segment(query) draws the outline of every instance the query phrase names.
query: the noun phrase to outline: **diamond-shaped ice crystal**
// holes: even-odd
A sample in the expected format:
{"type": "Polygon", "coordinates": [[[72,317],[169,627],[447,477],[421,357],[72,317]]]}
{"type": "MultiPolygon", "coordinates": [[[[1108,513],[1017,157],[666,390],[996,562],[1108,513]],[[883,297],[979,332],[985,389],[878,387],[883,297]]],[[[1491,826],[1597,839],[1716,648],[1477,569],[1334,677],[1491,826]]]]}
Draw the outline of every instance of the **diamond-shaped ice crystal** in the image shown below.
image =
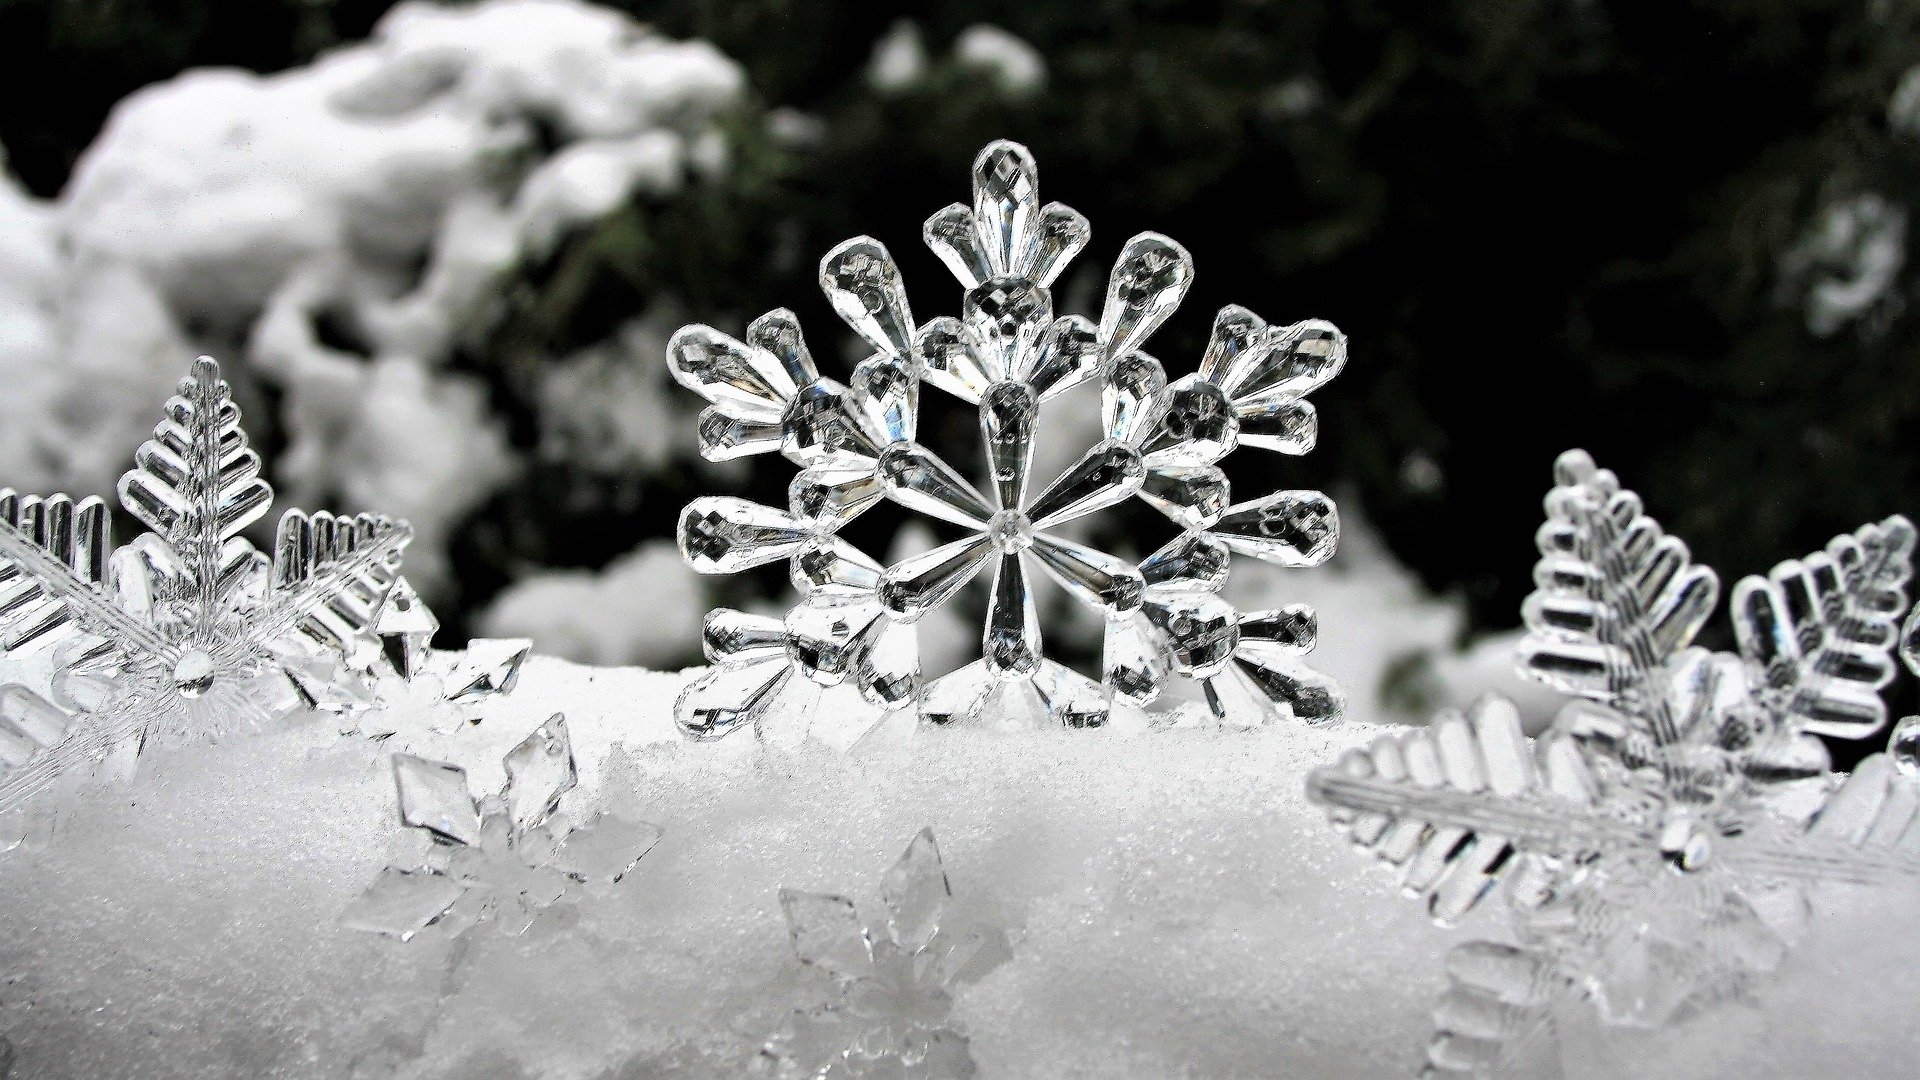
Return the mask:
{"type": "Polygon", "coordinates": [[[820,281],[836,311],[875,351],[844,384],[819,376],[789,311],[764,315],[740,342],[706,325],[684,327],[668,346],[675,377],[712,403],[700,422],[703,452],[714,461],[779,450],[801,468],[784,509],[721,496],[694,500],[680,518],[679,545],[696,571],[727,574],[785,560],[802,600],[778,623],[723,609],[709,617],[708,654],[716,666],[686,689],[676,709],[684,733],[711,738],[768,716],[796,675],[823,687],[850,682],[882,709],[914,703],[933,722],[973,719],[986,709],[1026,709],[1020,719],[1100,726],[1116,697],[1148,706],[1173,674],[1199,680],[1217,717],[1256,724],[1279,712],[1318,721],[1338,714],[1339,692],[1300,661],[1313,636],[1264,637],[1265,612],[1242,634],[1239,613],[1218,595],[1232,553],[1285,566],[1313,566],[1331,556],[1339,529],[1333,503],[1318,492],[1284,491],[1237,503],[1220,461],[1242,445],[1295,455],[1313,448],[1317,424],[1306,395],[1337,373],[1345,359],[1345,338],[1322,321],[1273,328],[1240,307],[1223,309],[1199,372],[1174,380],[1139,347],[1176,309],[1192,280],[1192,260],[1177,242],[1149,232],[1130,239],[1112,269],[1099,319],[1056,313],[1050,284],[1088,239],[1086,219],[1061,205],[1039,203],[1036,165],[1024,147],[1005,141],[991,144],[975,160],[973,205],[951,205],[926,221],[924,239],[966,288],[960,314],[914,323],[898,270],[883,244],[864,236],[841,245],[822,259],[820,281]],[[989,583],[979,664],[933,679],[921,676],[915,623],[978,578],[989,583]],[[1041,402],[1088,381],[1099,384],[1103,438],[1058,477],[1031,478],[1041,402]],[[1046,656],[1035,593],[1036,577],[1048,578],[1107,624],[1100,680],[1078,678],[1046,656]],[[840,537],[841,529],[882,502],[965,529],[965,537],[886,567],[840,537]],[[1085,545],[1062,530],[1136,497],[1167,517],[1182,534],[1139,565],[1085,545]],[[977,486],[920,439],[916,415],[922,383],[977,407],[987,474],[977,486]],[[980,675],[1016,686],[1002,692],[976,686],[980,675]]]}
{"type": "Polygon", "coordinates": [[[1010,956],[1002,930],[954,912],[949,884],[931,830],[922,830],[882,880],[881,895],[887,915],[882,927],[871,932],[860,918],[851,898],[781,889],[780,898],[797,958],[830,974],[838,990],[836,999],[821,1007],[799,1010],[762,1050],[762,1058],[782,1080],[902,1077],[955,1080],[975,1074],[964,1035],[952,1026],[952,992],[982,977],[1010,956]]]}
{"type": "Polygon", "coordinates": [[[575,789],[578,773],[564,716],[557,713],[508,752],[503,762],[507,776],[503,789],[479,799],[472,794],[464,769],[399,753],[392,757],[403,826],[427,830],[437,843],[426,867],[387,867],[343,916],[345,926],[409,940],[432,924],[458,934],[486,922],[507,933],[519,933],[576,887],[605,890],[621,880],[660,839],[660,828],[601,810],[575,827],[559,819],[561,799],[575,789]]]}
{"type": "Polygon", "coordinates": [[[1359,844],[1400,870],[1403,883],[1443,924],[1460,918],[1503,882],[1512,905],[1515,944],[1474,943],[1457,949],[1428,1056],[1431,1076],[1499,1076],[1547,1034],[1549,1014],[1568,996],[1586,998],[1611,1023],[1650,1027],[1734,995],[1778,966],[1808,909],[1807,892],[1825,882],[1881,883],[1920,877],[1920,831],[1908,829],[1920,788],[1886,756],[1872,756],[1847,777],[1834,776],[1816,733],[1859,739],[1885,724],[1878,690],[1893,676],[1894,623],[1911,570],[1914,527],[1899,516],[1836,538],[1823,550],[1739,582],[1731,603],[1738,653],[1711,653],[1690,643],[1717,604],[1718,578],[1642,512],[1638,497],[1576,450],[1559,461],[1532,594],[1524,606],[1523,672],[1577,696],[1543,737],[1529,740],[1512,705],[1496,698],[1348,754],[1311,777],[1308,791],[1359,844]]]}
{"type": "Polygon", "coordinates": [[[98,762],[118,748],[176,734],[201,735],[236,726],[259,726],[304,707],[343,712],[360,706],[368,696],[359,657],[374,650],[371,626],[396,588],[412,595],[399,575],[401,556],[412,535],[406,523],[371,514],[349,517],[290,510],[281,517],[270,558],[240,534],[268,511],[273,496],[240,423],[240,413],[215,361],[195,361],[118,487],[122,508],[150,530],[116,550],[111,541],[108,507],[98,498],[24,496],[0,489],[0,652],[35,646],[57,650],[52,702],[18,686],[9,690],[0,717],[0,812],[12,808],[66,771],[98,762]]]}

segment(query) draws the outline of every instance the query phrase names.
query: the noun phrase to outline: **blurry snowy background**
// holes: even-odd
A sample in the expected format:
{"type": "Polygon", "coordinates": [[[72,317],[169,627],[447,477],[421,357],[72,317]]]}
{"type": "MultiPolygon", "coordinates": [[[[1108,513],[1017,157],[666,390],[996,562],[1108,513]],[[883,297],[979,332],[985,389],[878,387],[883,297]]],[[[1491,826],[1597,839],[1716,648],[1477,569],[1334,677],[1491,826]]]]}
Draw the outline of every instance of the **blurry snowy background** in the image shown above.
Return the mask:
{"type": "MultiPolygon", "coordinates": [[[[1650,510],[1730,580],[1889,512],[1920,509],[1920,346],[1907,237],[1920,197],[1920,7],[1890,0],[1679,0],[1654,6],[1558,0],[1393,5],[1360,0],[876,4],[859,0],[399,3],[376,0],[0,0],[0,484],[105,493],[193,353],[221,357],[286,504],[403,513],[420,534],[408,565],[450,632],[534,635],[542,652],[594,663],[671,667],[696,661],[699,618],[721,587],[685,570],[669,540],[676,511],[695,492],[731,491],[782,503],[786,470],[704,465],[693,450],[698,399],[668,383],[661,350],[673,327],[696,318],[732,331],[772,306],[794,307],[831,369],[836,323],[813,283],[815,260],[839,239],[870,232],[897,254],[921,319],[957,309],[959,294],[917,239],[924,216],[965,193],[971,156],[995,136],[1027,142],[1042,165],[1044,192],[1089,216],[1095,239],[1058,291],[1065,307],[1085,311],[1123,238],[1153,228],[1191,247],[1199,276],[1153,350],[1177,366],[1195,362],[1215,309],[1236,301],[1277,322],[1324,316],[1351,335],[1353,363],[1320,400],[1321,449],[1285,467],[1284,483],[1338,493],[1350,531],[1330,572],[1264,575],[1277,600],[1316,602],[1326,615],[1318,661],[1369,715],[1408,717],[1500,681],[1554,454],[1583,444],[1646,496],[1650,510]]],[[[1053,639],[1090,653],[1098,627],[1053,639]]],[[[949,649],[968,648],[967,616],[956,614],[949,649]]],[[[906,529],[894,552],[929,542],[906,529]]]]}

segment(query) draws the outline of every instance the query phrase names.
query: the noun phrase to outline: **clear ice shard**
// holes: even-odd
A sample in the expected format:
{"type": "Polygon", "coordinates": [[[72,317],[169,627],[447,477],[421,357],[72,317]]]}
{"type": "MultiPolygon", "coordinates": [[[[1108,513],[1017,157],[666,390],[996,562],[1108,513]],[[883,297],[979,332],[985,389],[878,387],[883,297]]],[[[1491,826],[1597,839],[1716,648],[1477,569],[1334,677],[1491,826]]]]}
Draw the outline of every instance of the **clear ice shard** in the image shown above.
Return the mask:
{"type": "Polygon", "coordinates": [[[957,907],[932,832],[923,829],[880,881],[883,918],[868,926],[849,897],[781,889],[779,896],[797,959],[829,974],[834,985],[834,998],[824,1005],[800,1009],[762,1046],[761,1059],[773,1075],[784,1078],[883,1077],[962,1078],[975,1074],[965,1035],[954,1025],[953,994],[986,975],[1011,956],[1003,930],[957,907]]]}
{"type": "Polygon", "coordinates": [[[379,652],[377,623],[395,589],[412,595],[399,570],[411,533],[407,523],[372,514],[345,516],[289,510],[280,518],[271,554],[261,552],[240,534],[269,511],[273,496],[217,362],[203,357],[193,363],[117,487],[122,507],[148,531],[116,549],[105,502],[0,491],[0,651],[46,648],[54,657],[53,699],[22,686],[5,687],[0,725],[0,812],[15,807],[65,772],[93,767],[121,748],[263,726],[299,710],[353,711],[370,699],[372,678],[363,661],[379,652]]]}
{"type": "Polygon", "coordinates": [[[1316,566],[1332,554],[1339,528],[1332,501],[1315,491],[1245,492],[1237,504],[1223,462],[1242,447],[1295,455],[1311,450],[1318,427],[1307,397],[1345,364],[1346,339],[1323,321],[1272,327],[1242,307],[1222,310],[1198,372],[1174,378],[1141,348],[1184,299],[1194,270],[1188,251],[1167,237],[1145,232],[1126,242],[1110,273],[1098,318],[1058,310],[1052,284],[1091,236],[1085,217],[1039,198],[1037,165],[1025,147],[999,140],[974,159],[972,201],[952,204],[926,220],[922,238],[963,287],[959,314],[914,321],[894,258],[878,240],[859,236],[823,257],[818,280],[835,311],[873,351],[841,383],[818,372],[791,313],[781,309],[751,324],[743,340],[697,324],[676,333],[668,352],[674,377],[710,402],[700,424],[703,455],[720,461],[778,451],[800,468],[782,508],[722,496],[697,499],[681,515],[681,551],[698,572],[726,575],[786,559],[800,602],[782,623],[781,648],[730,612],[708,626],[708,658],[720,669],[697,676],[678,700],[676,718],[689,737],[708,738],[790,713],[780,702],[813,686],[850,683],[881,708],[914,707],[929,724],[981,719],[995,710],[1049,723],[1097,727],[1114,697],[1147,704],[1173,676],[1201,681],[1222,722],[1258,724],[1279,715],[1320,721],[1338,710],[1339,692],[1302,665],[1311,634],[1276,652],[1273,637],[1237,633],[1238,613],[1220,596],[1233,552],[1284,567],[1316,566]],[[1109,624],[1099,679],[1086,680],[1047,658],[1034,585],[1051,580],[1109,624]],[[982,578],[987,596],[979,663],[930,679],[919,669],[918,622],[982,578]],[[1044,402],[1089,381],[1098,389],[1101,437],[1056,478],[1032,477],[1044,402]],[[840,537],[850,522],[883,506],[938,522],[944,543],[883,565],[840,537]],[[1087,537],[1130,533],[1117,508],[1137,502],[1170,520],[1181,534],[1145,558],[1098,549],[1087,537]],[[977,408],[980,451],[933,444],[954,429],[919,424],[920,393],[929,387],[977,408]],[[969,477],[949,463],[977,460],[985,475],[969,477]]]}
{"type": "MultiPolygon", "coordinates": [[[[1455,949],[1427,1060],[1434,1076],[1503,1076],[1552,1037],[1551,1015],[1586,1002],[1608,1023],[1651,1028],[1741,994],[1780,965],[1809,910],[1808,892],[1826,883],[1891,884],[1920,879],[1920,834],[1906,828],[1920,795],[1905,731],[1848,775],[1833,774],[1818,735],[1861,739],[1886,723],[1877,691],[1891,676],[1896,614],[1905,607],[1915,528],[1898,515],[1838,537],[1823,550],[1738,582],[1729,601],[1737,652],[1713,653],[1692,643],[1718,603],[1718,578],[1644,512],[1639,498],[1583,452],[1570,450],[1557,464],[1520,653],[1521,671],[1576,697],[1541,736],[1528,738],[1515,707],[1496,696],[1346,755],[1310,776],[1309,793],[1354,840],[1393,868],[1439,923],[1457,922],[1497,890],[1508,898],[1513,944],[1471,943],[1455,949]]],[[[1256,621],[1274,650],[1309,633],[1281,612],[1256,621]]],[[[1294,368],[1254,368],[1250,377],[1292,387],[1322,368],[1303,361],[1294,368]]]]}
{"type": "Polygon", "coordinates": [[[511,935],[526,931],[540,915],[578,890],[604,891],[623,879],[660,838],[660,828],[603,810],[568,812],[562,801],[576,789],[578,771],[564,714],[555,714],[508,752],[503,761],[505,780],[500,789],[476,797],[462,768],[401,753],[392,756],[402,826],[424,830],[436,841],[424,867],[387,866],[341,917],[347,927],[409,940],[430,929],[458,936],[484,924],[511,935]]]}

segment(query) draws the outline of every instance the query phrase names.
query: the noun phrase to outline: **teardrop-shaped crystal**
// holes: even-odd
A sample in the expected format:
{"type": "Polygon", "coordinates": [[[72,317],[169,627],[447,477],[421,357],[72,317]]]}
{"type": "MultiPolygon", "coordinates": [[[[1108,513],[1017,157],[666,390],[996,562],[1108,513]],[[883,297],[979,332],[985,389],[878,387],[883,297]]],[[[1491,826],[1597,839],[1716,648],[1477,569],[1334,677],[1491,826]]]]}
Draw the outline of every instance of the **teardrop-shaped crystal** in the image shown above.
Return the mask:
{"type": "Polygon", "coordinates": [[[871,640],[864,635],[882,615],[877,605],[803,603],[790,610],[784,621],[786,653],[800,672],[821,687],[837,685],[847,677],[871,640]]]}
{"type": "Polygon", "coordinates": [[[1337,719],[1344,710],[1344,695],[1334,681],[1306,666],[1294,658],[1270,652],[1243,652],[1235,658],[1233,665],[1246,675],[1274,704],[1285,706],[1295,719],[1310,723],[1323,723],[1337,719]]]}
{"type": "Polygon", "coordinates": [[[973,211],[956,202],[928,217],[923,227],[923,238],[928,247],[938,256],[965,288],[971,288],[992,276],[993,272],[979,246],[973,211]]]}
{"type": "Polygon", "coordinates": [[[1139,490],[1145,475],[1144,465],[1138,452],[1123,442],[1106,441],[1090,449],[1039,495],[1027,512],[1034,528],[1044,530],[1087,515],[1126,500],[1139,490]]]}
{"type": "Polygon", "coordinates": [[[819,378],[819,373],[806,345],[796,316],[789,309],[777,308],[764,314],[748,325],[744,339],[747,344],[773,357],[781,366],[795,388],[809,384],[819,378]]]}
{"type": "Polygon", "coordinates": [[[1276,711],[1274,702],[1246,671],[1236,664],[1231,664],[1203,680],[1203,691],[1210,712],[1222,725],[1239,728],[1252,728],[1266,725],[1274,719],[1276,711]]]}
{"type": "Polygon", "coordinates": [[[1266,322],[1253,312],[1238,305],[1227,305],[1217,313],[1199,371],[1200,377],[1219,385],[1250,352],[1265,348],[1268,343],[1266,322]]]}
{"type": "Polygon", "coordinates": [[[918,333],[916,347],[926,381],[967,402],[977,404],[985,390],[996,381],[998,373],[990,368],[989,359],[975,343],[970,333],[957,318],[946,316],[930,320],[918,333]]]}
{"type": "Polygon", "coordinates": [[[1068,315],[1055,320],[1041,336],[1032,350],[1021,357],[1021,363],[1012,374],[1014,379],[1028,383],[1044,400],[1079,384],[1098,372],[1103,355],[1095,327],[1084,316],[1068,315]]]}
{"type": "Polygon", "coordinates": [[[1225,582],[1230,564],[1230,552],[1223,542],[1205,533],[1189,533],[1178,537],[1149,556],[1140,566],[1149,594],[1199,591],[1218,592],[1225,582]]]}
{"type": "Polygon", "coordinates": [[[727,412],[740,418],[774,421],[798,387],[773,355],[753,348],[703,323],[681,327],[670,339],[667,348],[669,370],[677,381],[727,412]]]}
{"type": "Polygon", "coordinates": [[[1920,776],[1920,716],[1908,716],[1897,722],[1892,731],[1888,743],[1888,754],[1901,774],[1908,777],[1920,776]]]}
{"type": "Polygon", "coordinates": [[[1167,380],[1163,369],[1157,360],[1143,353],[1134,352],[1124,355],[1112,363],[1104,373],[1102,397],[1103,426],[1108,438],[1135,444],[1143,440],[1156,423],[1166,404],[1167,380]]]}
{"type": "Polygon", "coordinates": [[[877,593],[887,613],[904,622],[910,622],[948,601],[980,571],[989,555],[996,550],[985,534],[976,534],[907,559],[886,568],[877,593]]]}
{"type": "Polygon", "coordinates": [[[912,440],[916,435],[918,402],[918,380],[910,367],[912,359],[889,356],[874,356],[860,363],[855,369],[849,383],[850,400],[863,422],[862,427],[873,434],[881,445],[912,440]]]}
{"type": "Polygon", "coordinates": [[[1310,320],[1270,330],[1266,347],[1241,356],[1218,383],[1236,403],[1298,400],[1338,374],[1347,360],[1346,336],[1330,323],[1319,320],[1310,320]]]}
{"type": "Polygon", "coordinates": [[[841,537],[816,539],[794,554],[790,564],[790,577],[796,589],[809,598],[828,601],[864,600],[873,596],[881,581],[882,568],[878,562],[841,537]]]}
{"type": "Polygon", "coordinates": [[[1039,664],[1041,643],[1037,612],[1020,554],[1007,553],[1000,556],[991,591],[983,638],[983,657],[991,671],[1001,676],[1031,674],[1039,664]]]}
{"type": "Polygon", "coordinates": [[[986,360],[995,374],[1003,374],[1027,365],[1025,360],[1053,319],[1051,299],[1047,291],[1020,277],[996,276],[968,291],[963,302],[963,320],[980,349],[988,354],[986,360]]]}
{"type": "Polygon", "coordinates": [[[898,269],[884,245],[870,237],[858,237],[838,245],[820,261],[820,280],[822,288],[838,314],[873,347],[886,354],[904,357],[911,355],[915,327],[898,269]]]}
{"type": "Polygon", "coordinates": [[[1309,605],[1295,604],[1281,608],[1244,613],[1238,618],[1238,628],[1242,645],[1251,649],[1256,643],[1289,653],[1302,654],[1312,651],[1317,641],[1317,615],[1309,605]]]}
{"type": "Polygon", "coordinates": [[[811,524],[814,528],[828,531],[837,530],[883,497],[886,492],[885,484],[872,468],[829,464],[812,466],[799,472],[789,484],[789,509],[793,516],[811,524]]]}
{"type": "Polygon", "coordinates": [[[1029,264],[1024,273],[1042,287],[1050,287],[1064,268],[1084,247],[1090,237],[1090,226],[1086,218],[1077,211],[1058,203],[1050,203],[1042,209],[1029,264]]]}
{"type": "Polygon", "coordinates": [[[1023,503],[1033,454],[1035,421],[1039,402],[1033,390],[1021,383],[1003,382],[994,385],[981,399],[979,416],[986,456],[1000,507],[1004,509],[1018,509],[1023,503]]]}
{"type": "Polygon", "coordinates": [[[865,426],[865,421],[851,400],[848,389],[834,380],[823,378],[801,389],[788,406],[783,418],[783,454],[804,467],[831,462],[851,464],[869,461],[879,452],[879,444],[865,426]]]}
{"type": "Polygon", "coordinates": [[[697,572],[712,574],[732,573],[786,558],[809,540],[810,530],[785,511],[735,497],[703,497],[688,504],[682,511],[677,532],[679,545],[684,557],[697,572]]]}
{"type": "Polygon", "coordinates": [[[1150,467],[1175,464],[1214,464],[1235,447],[1240,426],[1230,401],[1218,387],[1196,375],[1189,375],[1171,384],[1166,392],[1166,405],[1152,434],[1142,447],[1150,467]]]}
{"type": "Polygon", "coordinates": [[[1332,501],[1319,491],[1283,490],[1253,501],[1232,506],[1210,532],[1222,539],[1232,550],[1284,566],[1299,567],[1318,565],[1333,554],[1339,535],[1338,513],[1332,501]]]}
{"type": "Polygon", "coordinates": [[[1130,612],[1107,619],[1103,651],[1103,679],[1116,693],[1137,704],[1147,705],[1157,697],[1171,669],[1169,658],[1155,637],[1151,624],[1142,612],[1130,612]]]}
{"type": "Polygon", "coordinates": [[[1034,537],[1032,551],[1049,573],[1071,594],[1082,602],[1111,614],[1133,611],[1141,605],[1145,584],[1137,568],[1123,559],[1071,541],[1041,533],[1034,537]]]}
{"type": "Polygon", "coordinates": [[[675,722],[683,734],[694,739],[718,738],[742,726],[754,723],[777,698],[794,671],[783,655],[778,659],[737,666],[716,667],[697,678],[682,691],[675,703],[675,722]]]}
{"type": "Polygon", "coordinates": [[[975,529],[985,529],[994,511],[972,485],[933,452],[915,443],[897,443],[887,448],[879,458],[879,473],[886,483],[889,496],[902,505],[927,515],[975,529]]]}
{"type": "Polygon", "coordinates": [[[777,421],[743,420],[729,415],[718,406],[710,406],[702,411],[697,422],[697,432],[701,456],[707,460],[718,462],[779,450],[782,444],[783,428],[777,421]]]}
{"type": "Polygon", "coordinates": [[[1316,408],[1311,402],[1295,400],[1243,406],[1236,410],[1239,422],[1238,443],[1292,455],[1302,455],[1311,451],[1317,443],[1318,425],[1316,408]]]}
{"type": "Polygon", "coordinates": [[[867,701],[881,708],[896,708],[912,700],[919,688],[920,666],[917,633],[914,627],[884,616],[857,668],[855,678],[858,689],[867,701]]]}
{"type": "Polygon", "coordinates": [[[938,678],[927,685],[919,706],[920,716],[928,723],[939,726],[968,722],[976,718],[995,688],[995,680],[988,674],[985,660],[978,660],[938,678]]]}
{"type": "Polygon", "coordinates": [[[1180,526],[1190,530],[1205,529],[1221,519],[1229,504],[1229,484],[1222,470],[1214,465],[1177,465],[1147,470],[1140,493],[1142,499],[1180,526]]]}
{"type": "Polygon", "coordinates": [[[1192,260],[1188,252],[1175,241],[1156,233],[1141,233],[1130,240],[1121,253],[1110,276],[1100,327],[1100,335],[1109,357],[1123,356],[1137,348],[1178,306],[1192,279],[1192,260]]]}
{"type": "Polygon", "coordinates": [[[708,612],[703,625],[703,653],[711,664],[737,664],[779,656],[784,648],[784,627],[781,619],[722,607],[708,612]]]}
{"type": "Polygon", "coordinates": [[[1234,609],[1228,602],[1210,593],[1189,593],[1147,603],[1145,610],[1153,623],[1168,639],[1170,656],[1174,669],[1196,678],[1211,675],[1221,671],[1231,658],[1239,642],[1234,609]]]}
{"type": "Polygon", "coordinates": [[[1032,683],[1042,702],[1044,713],[1049,720],[1070,728],[1081,729],[1097,728],[1105,725],[1109,718],[1113,694],[1112,688],[1089,678],[1061,664],[1043,658],[1032,678],[1032,683]]]}
{"type": "Polygon", "coordinates": [[[990,267],[996,275],[1025,273],[1022,256],[1030,248],[1038,210],[1037,166],[1024,145],[1000,139],[985,147],[976,158],[973,166],[974,214],[979,232],[980,246],[990,267]]]}

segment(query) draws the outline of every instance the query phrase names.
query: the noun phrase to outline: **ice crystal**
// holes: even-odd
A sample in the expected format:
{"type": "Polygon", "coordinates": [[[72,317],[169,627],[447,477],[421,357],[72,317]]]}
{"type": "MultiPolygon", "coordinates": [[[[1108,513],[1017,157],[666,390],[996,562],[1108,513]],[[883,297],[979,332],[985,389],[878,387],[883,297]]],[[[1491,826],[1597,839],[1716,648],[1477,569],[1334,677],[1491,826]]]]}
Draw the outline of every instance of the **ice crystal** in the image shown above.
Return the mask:
{"type": "Polygon", "coordinates": [[[281,519],[270,559],[239,534],[268,511],[273,496],[240,423],[240,413],[213,359],[196,360],[117,488],[123,508],[150,530],[115,550],[107,505],[99,498],[39,497],[0,491],[0,650],[10,653],[33,646],[57,651],[51,699],[22,684],[0,688],[0,810],[12,808],[63,773],[160,734],[206,734],[236,724],[253,724],[356,691],[355,664],[376,609],[396,581],[411,532],[406,523],[369,513],[351,517],[289,510],[281,519]]]}
{"type": "Polygon", "coordinates": [[[816,1008],[799,1010],[762,1050],[762,1061],[779,1080],[880,1080],[958,1080],[975,1074],[965,1037],[951,1025],[951,990],[983,977],[1010,955],[1000,928],[960,917],[952,908],[952,893],[931,830],[923,829],[881,881],[881,896],[887,912],[883,925],[872,931],[861,921],[851,898],[781,889],[780,898],[798,959],[830,976],[838,991],[835,1001],[816,1008]]]}
{"type": "Polygon", "coordinates": [[[1712,653],[1691,643],[1717,604],[1718,579],[1643,512],[1639,499],[1581,451],[1560,458],[1532,594],[1526,602],[1522,670],[1576,697],[1542,736],[1529,740],[1511,703],[1490,696],[1466,714],[1443,712],[1427,727],[1383,738],[1311,776],[1308,790],[1361,845],[1400,870],[1402,883],[1444,924],[1461,918],[1503,881],[1512,908],[1515,943],[1474,942],[1455,949],[1428,1059],[1435,1075],[1497,1075],[1539,1048],[1557,1010],[1583,997],[1611,1024],[1653,1027],[1740,991],[1779,964],[1807,910],[1807,890],[1826,882],[1883,883],[1920,874],[1920,832],[1902,837],[1916,803],[1886,756],[1874,756],[1841,783],[1816,735],[1863,738],[1885,724],[1878,691],[1894,674],[1892,655],[1914,543],[1914,526],[1897,516],[1834,539],[1824,550],[1738,582],[1730,602],[1738,653],[1712,653]]]}
{"type": "Polygon", "coordinates": [[[565,717],[557,713],[504,756],[505,786],[481,799],[473,796],[466,772],[459,767],[406,754],[392,755],[401,824],[429,835],[433,844],[422,867],[387,866],[342,917],[347,927],[410,940],[431,925],[455,935],[485,923],[511,934],[523,933],[537,917],[577,887],[602,888],[618,883],[660,839],[660,828],[603,810],[574,826],[558,814],[562,797],[575,788],[578,774],[565,717]]]}
{"type": "Polygon", "coordinates": [[[866,236],[840,244],[821,261],[820,282],[833,307],[873,350],[844,383],[819,373],[791,312],[776,309],[751,323],[742,342],[703,324],[682,328],[668,346],[674,376],[712,403],[698,422],[702,451],[711,461],[779,451],[799,466],[785,509],[722,496],[697,499],[682,512],[678,535],[683,555],[701,573],[731,573],[785,560],[801,600],[782,619],[721,608],[709,614],[704,643],[715,668],[688,688],[676,712],[683,731],[714,737],[765,716],[795,672],[823,687],[849,683],[883,709],[915,704],[934,722],[976,717],[989,708],[1090,727],[1105,722],[1115,698],[1146,706],[1174,673],[1201,681],[1219,718],[1258,723],[1280,708],[1307,720],[1337,713],[1338,691],[1298,661],[1315,641],[1314,614],[1303,607],[1242,614],[1218,595],[1234,553],[1291,567],[1316,565],[1333,553],[1339,526],[1333,503],[1319,492],[1283,490],[1235,504],[1220,461],[1240,445],[1299,455],[1314,446],[1318,417],[1305,397],[1344,366],[1345,337],[1324,321],[1272,327],[1241,307],[1222,309],[1198,372],[1175,380],[1140,345],[1178,306],[1194,273],[1187,250],[1164,236],[1144,232],[1126,243],[1109,277],[1100,321],[1055,312],[1050,286],[1090,236],[1085,218],[1058,203],[1039,203],[1035,162],[1021,145],[992,143],[975,160],[973,205],[952,204],[926,221],[925,241],[966,288],[961,316],[914,321],[898,270],[884,245],[866,236]],[[991,567],[980,661],[935,679],[923,679],[914,624],[991,567]],[[1036,569],[1105,620],[1102,679],[1094,681],[1046,657],[1033,587],[1036,569]],[[1089,381],[1101,389],[1101,438],[1049,483],[1031,484],[1040,404],[1089,381]],[[883,501],[965,530],[962,538],[886,567],[840,535],[846,524],[883,501]],[[1137,565],[1073,539],[1062,529],[1136,497],[1167,516],[1181,535],[1137,565]],[[977,408],[988,483],[978,488],[918,437],[921,388],[928,385],[977,408]]]}

